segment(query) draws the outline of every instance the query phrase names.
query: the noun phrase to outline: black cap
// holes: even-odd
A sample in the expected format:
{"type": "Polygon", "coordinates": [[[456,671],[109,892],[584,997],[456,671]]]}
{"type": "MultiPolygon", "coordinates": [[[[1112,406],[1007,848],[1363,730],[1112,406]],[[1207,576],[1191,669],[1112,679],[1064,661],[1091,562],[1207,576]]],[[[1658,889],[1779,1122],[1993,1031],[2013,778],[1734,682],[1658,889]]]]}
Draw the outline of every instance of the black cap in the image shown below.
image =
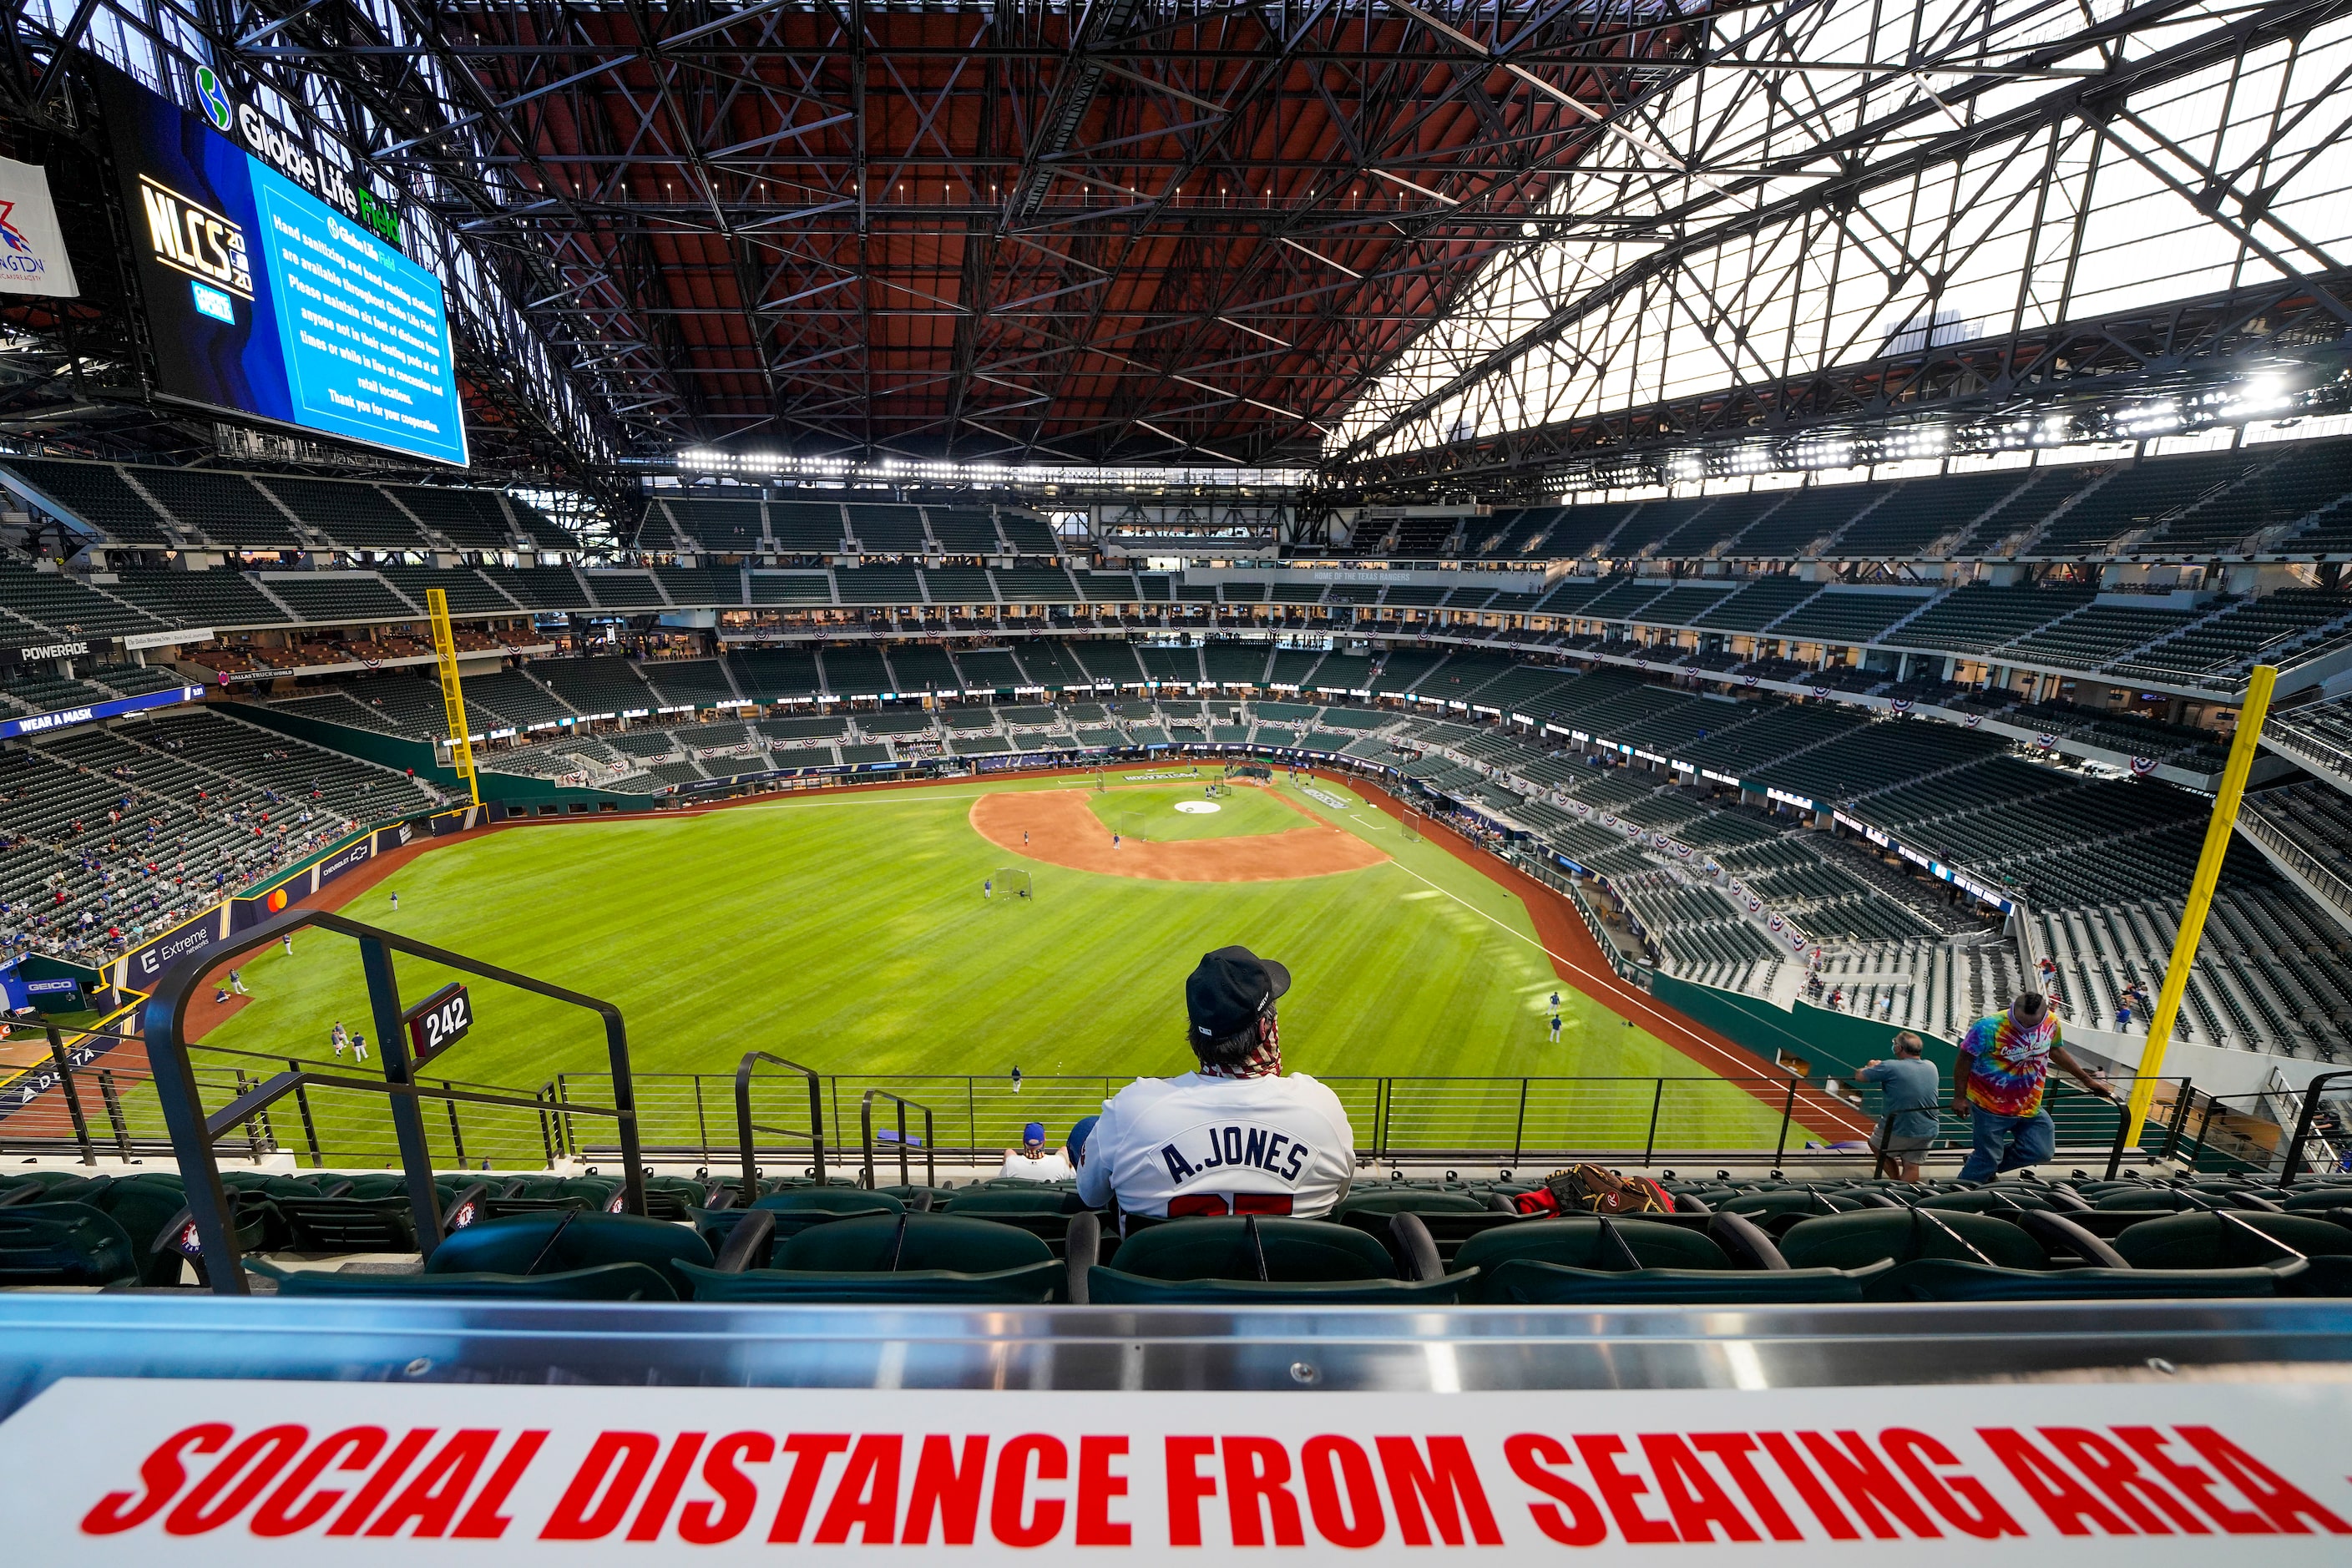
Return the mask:
{"type": "Polygon", "coordinates": [[[1258,957],[1238,944],[1208,952],[1187,979],[1185,991],[1192,1038],[1195,1044],[1233,1036],[1272,1009],[1275,1001],[1286,994],[1292,981],[1288,970],[1278,963],[1258,957]]]}

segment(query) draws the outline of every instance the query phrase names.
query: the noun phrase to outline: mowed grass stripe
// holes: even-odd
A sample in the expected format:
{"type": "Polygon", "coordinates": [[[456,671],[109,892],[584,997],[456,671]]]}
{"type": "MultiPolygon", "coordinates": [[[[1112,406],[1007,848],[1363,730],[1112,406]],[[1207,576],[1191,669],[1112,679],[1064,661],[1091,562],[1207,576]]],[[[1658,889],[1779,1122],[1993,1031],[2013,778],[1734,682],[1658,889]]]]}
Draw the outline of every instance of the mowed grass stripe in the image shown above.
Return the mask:
{"type": "MultiPolygon", "coordinates": [[[[1326,1078],[1703,1077],[1689,1059],[1556,977],[1517,898],[1439,847],[1359,824],[1302,795],[1301,803],[1398,857],[1398,864],[1295,882],[1191,885],[1093,875],[1024,860],[979,838],[966,820],[976,789],[964,785],[780,803],[677,819],[523,828],[434,850],[353,902],[350,914],[620,1005],[641,1079],[663,1073],[728,1073],[752,1048],[848,1076],[1076,1074],[1110,1079],[1183,1070],[1181,980],[1204,950],[1237,942],[1289,963],[1297,983],[1282,1013],[1286,1063],[1326,1078]],[[1007,863],[1033,870],[1035,900],[981,899],[982,879],[1007,863]],[[1547,1043],[1551,989],[1562,994],[1563,1042],[1547,1043]]],[[[336,1017],[372,1034],[355,953],[345,942],[310,932],[290,960],[273,948],[244,966],[256,1000],[208,1037],[213,1045],[316,1058],[336,1017]]],[[[533,1088],[558,1074],[603,1071],[602,1033],[592,1015],[478,981],[476,1035],[436,1066],[452,1079],[533,1088]]],[[[1662,1147],[1769,1147],[1778,1119],[1732,1086],[1716,1080],[1673,1090],[1661,1122],[1662,1147]]],[[[1415,1111],[1400,1100],[1399,1130],[1423,1115],[1428,1138],[1451,1147],[1485,1141],[1517,1086],[1449,1090],[1459,1103],[1415,1111]]],[[[430,965],[402,962],[403,994],[413,1002],[447,978],[430,965]]],[[[1006,787],[1071,787],[1058,779],[1006,787]]],[[[706,1119],[732,1121],[723,1101],[706,1119]]]]}

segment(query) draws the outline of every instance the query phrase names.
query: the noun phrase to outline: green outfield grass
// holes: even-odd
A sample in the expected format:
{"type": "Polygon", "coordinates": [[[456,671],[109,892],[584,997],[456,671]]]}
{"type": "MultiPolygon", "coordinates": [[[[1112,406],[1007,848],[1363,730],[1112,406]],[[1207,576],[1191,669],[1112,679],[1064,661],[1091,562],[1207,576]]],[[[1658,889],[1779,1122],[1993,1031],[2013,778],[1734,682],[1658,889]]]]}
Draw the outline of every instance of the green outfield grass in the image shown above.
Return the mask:
{"type": "MultiPolygon", "coordinates": [[[[751,1048],[958,1107],[951,1138],[1009,1136],[1032,1110],[1061,1124],[1129,1077],[1185,1069],[1181,981],[1205,950],[1238,942],[1289,964],[1297,983],[1281,1013],[1286,1065],[1332,1079],[1559,1077],[1694,1079],[1656,1099],[1650,1084],[1534,1090],[1532,1116],[1601,1146],[1639,1147],[1654,1107],[1661,1148],[1770,1148],[1779,1116],[1557,977],[1518,900],[1434,844],[1411,841],[1340,784],[1317,783],[1355,809],[1299,799],[1394,858],[1361,871],[1290,882],[1189,884],[1091,875],[1021,858],[975,834],[966,819],[974,797],[995,790],[1074,787],[1055,780],[957,783],[922,790],[791,796],[696,817],[591,821],[509,831],[432,851],[346,906],[346,914],[619,1004],[650,1115],[663,1097],[659,1073],[728,1073],[751,1048]],[[982,899],[982,880],[1006,864],[1033,871],[1034,900],[982,899]],[[1548,1043],[1549,996],[1560,994],[1563,1040],[1548,1043]],[[1016,1100],[1007,1075],[1017,1064],[1031,1082],[1016,1100]],[[1085,1076],[1092,1084],[1049,1085],[1054,1075],[1085,1076]]],[[[336,1018],[372,1035],[355,949],[347,941],[311,931],[243,965],[254,1001],[207,1036],[206,1045],[318,1059],[336,1018]]],[[[427,1075],[524,1087],[604,1067],[601,1031],[590,1014],[477,982],[478,1029],[427,1075]]],[[[1498,1083],[1423,1096],[1394,1112],[1396,1131],[1433,1145],[1510,1139],[1519,1089],[1498,1083]]],[[[1162,806],[1169,835],[1301,824],[1283,802],[1241,787],[1218,815],[1187,820],[1162,806]]],[[[430,964],[400,961],[403,994],[415,1002],[447,978],[430,964]]],[[[1194,786],[1113,791],[1103,804],[1202,798],[1194,786]]],[[[723,1144],[732,1114],[721,1097],[698,1114],[723,1144]]],[[[1346,1090],[1368,1142],[1371,1089],[1346,1090]]],[[[854,1083],[837,1113],[855,1139],[854,1083]]]]}
{"type": "Polygon", "coordinates": [[[1122,836],[1158,842],[1273,834],[1312,826],[1309,820],[1265,789],[1244,785],[1234,785],[1227,795],[1213,800],[1205,796],[1205,784],[1118,787],[1089,796],[1091,810],[1108,830],[1122,836]],[[1214,805],[1214,811],[1183,811],[1179,806],[1214,805]]]}

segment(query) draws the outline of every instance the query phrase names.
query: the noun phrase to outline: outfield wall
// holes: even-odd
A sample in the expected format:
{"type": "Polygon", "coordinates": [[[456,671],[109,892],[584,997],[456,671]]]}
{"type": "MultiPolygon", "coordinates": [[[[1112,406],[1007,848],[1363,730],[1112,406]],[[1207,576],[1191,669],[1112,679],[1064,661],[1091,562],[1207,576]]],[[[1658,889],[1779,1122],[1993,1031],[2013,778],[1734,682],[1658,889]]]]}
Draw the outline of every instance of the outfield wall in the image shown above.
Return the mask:
{"type": "MultiPolygon", "coordinates": [[[[428,742],[312,719],[258,703],[231,702],[222,709],[238,719],[330,750],[396,770],[409,771],[451,793],[462,792],[465,786],[453,769],[440,761],[437,749],[428,742]]],[[[612,804],[625,811],[652,810],[656,798],[562,786],[530,775],[478,770],[478,784],[485,799],[530,804],[612,804]]]]}

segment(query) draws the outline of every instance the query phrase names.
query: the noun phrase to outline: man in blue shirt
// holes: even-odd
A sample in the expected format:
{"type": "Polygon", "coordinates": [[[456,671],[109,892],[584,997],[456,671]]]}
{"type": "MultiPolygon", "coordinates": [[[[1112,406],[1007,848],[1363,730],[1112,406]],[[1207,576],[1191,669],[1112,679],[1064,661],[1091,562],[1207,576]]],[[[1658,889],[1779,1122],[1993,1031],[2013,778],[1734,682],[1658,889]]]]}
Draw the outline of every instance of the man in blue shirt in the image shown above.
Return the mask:
{"type": "Polygon", "coordinates": [[[1883,1085],[1883,1114],[1869,1142],[1877,1155],[1874,1175],[1916,1182],[1922,1176],[1919,1157],[1928,1149],[1937,1132],[1940,1082],[1937,1068],[1924,1059],[1924,1043],[1918,1035],[1906,1030],[1894,1036],[1895,1058],[1869,1061],[1854,1076],[1854,1081],[1883,1085]]]}

